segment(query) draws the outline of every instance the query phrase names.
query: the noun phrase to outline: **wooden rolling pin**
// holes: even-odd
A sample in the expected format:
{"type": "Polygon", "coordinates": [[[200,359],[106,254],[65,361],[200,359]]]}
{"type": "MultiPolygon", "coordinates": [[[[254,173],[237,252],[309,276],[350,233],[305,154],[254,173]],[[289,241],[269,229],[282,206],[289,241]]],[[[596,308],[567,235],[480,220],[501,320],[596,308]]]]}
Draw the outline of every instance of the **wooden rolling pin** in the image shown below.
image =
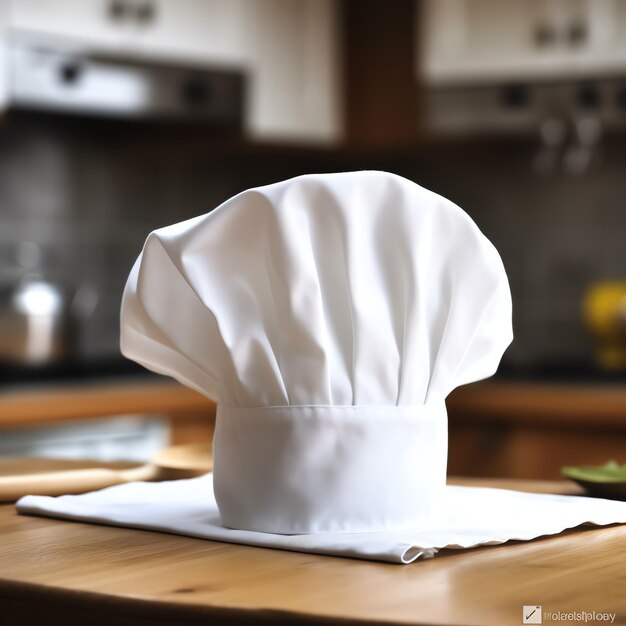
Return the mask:
{"type": "Polygon", "coordinates": [[[5,476],[0,476],[0,502],[13,502],[25,495],[44,495],[53,496],[67,494],[77,494],[101,489],[118,484],[137,481],[156,481],[173,480],[196,477],[212,470],[212,455],[210,445],[192,444],[171,447],[161,450],[151,462],[141,466],[119,470],[103,468],[68,470],[5,476]]]}

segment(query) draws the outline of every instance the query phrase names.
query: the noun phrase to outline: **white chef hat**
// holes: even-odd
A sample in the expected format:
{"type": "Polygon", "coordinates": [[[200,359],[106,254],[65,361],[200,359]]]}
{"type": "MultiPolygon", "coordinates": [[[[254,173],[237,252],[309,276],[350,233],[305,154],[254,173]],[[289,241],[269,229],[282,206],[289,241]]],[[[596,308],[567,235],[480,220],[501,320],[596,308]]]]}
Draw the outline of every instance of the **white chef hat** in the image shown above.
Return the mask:
{"type": "Polygon", "coordinates": [[[512,338],[510,290],[500,256],[470,218],[458,206],[404,178],[384,172],[359,172],[303,176],[241,193],[205,215],[152,232],[129,276],[122,304],[121,343],[123,354],[152,370],[169,375],[215,400],[218,404],[214,448],[214,488],[223,524],[233,528],[276,533],[367,532],[419,527],[432,515],[444,490],[447,455],[447,419],[444,399],[454,387],[492,375],[512,338]]]}

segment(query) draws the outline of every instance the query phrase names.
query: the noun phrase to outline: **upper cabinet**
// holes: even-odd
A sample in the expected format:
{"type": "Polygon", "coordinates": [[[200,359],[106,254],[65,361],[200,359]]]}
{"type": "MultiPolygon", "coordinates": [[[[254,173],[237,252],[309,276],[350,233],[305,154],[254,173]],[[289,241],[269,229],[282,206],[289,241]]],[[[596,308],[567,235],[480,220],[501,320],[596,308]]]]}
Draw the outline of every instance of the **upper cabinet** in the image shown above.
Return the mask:
{"type": "Polygon", "coordinates": [[[186,60],[212,63],[241,64],[249,57],[244,16],[245,0],[13,0],[11,7],[11,29],[15,34],[42,38],[53,38],[81,48],[102,53],[126,53],[135,57],[144,55],[157,60],[186,60]]]}
{"type": "Polygon", "coordinates": [[[123,5],[109,0],[90,0],[83,2],[76,2],[72,0],[10,0],[9,25],[12,34],[67,41],[69,45],[82,43],[93,48],[115,50],[119,49],[123,42],[124,30],[120,25],[121,19],[113,10],[114,5],[123,5]]]}
{"type": "Polygon", "coordinates": [[[336,73],[339,61],[337,1],[333,0],[10,0],[3,3],[7,8],[4,18],[0,14],[0,35],[4,43],[14,38],[28,40],[72,50],[79,54],[92,54],[127,59],[241,70],[246,76],[246,131],[253,140],[317,143],[332,143],[340,137],[339,94],[336,73]]]}
{"type": "Polygon", "coordinates": [[[247,4],[251,8],[247,16],[251,19],[250,44],[252,49],[249,122],[251,133],[258,138],[290,141],[303,139],[314,143],[331,143],[339,139],[341,134],[340,105],[339,64],[338,3],[334,0],[256,0],[247,4]]]}
{"type": "Polygon", "coordinates": [[[209,61],[213,64],[238,65],[245,64],[250,57],[248,33],[246,29],[245,12],[246,0],[141,0],[136,6],[130,27],[137,50],[152,59],[185,60],[209,61]]]}
{"type": "Polygon", "coordinates": [[[505,79],[561,78],[581,76],[590,73],[608,73],[623,72],[626,68],[626,0],[471,0],[421,0],[419,67],[420,74],[427,82],[439,84],[482,82],[505,79]]]}

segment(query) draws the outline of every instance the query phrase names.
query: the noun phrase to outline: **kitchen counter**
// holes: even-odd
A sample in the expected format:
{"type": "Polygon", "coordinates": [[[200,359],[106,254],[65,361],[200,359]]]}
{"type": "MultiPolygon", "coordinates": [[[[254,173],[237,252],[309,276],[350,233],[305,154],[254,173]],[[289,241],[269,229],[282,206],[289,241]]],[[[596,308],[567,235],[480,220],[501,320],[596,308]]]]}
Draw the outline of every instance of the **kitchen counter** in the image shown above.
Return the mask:
{"type": "MultiPolygon", "coordinates": [[[[3,626],[38,624],[70,626],[87,623],[91,626],[165,623],[184,624],[375,624],[520,625],[523,605],[538,604],[546,611],[589,611],[618,613],[614,624],[626,624],[626,597],[624,593],[626,526],[579,530],[540,540],[460,551],[446,550],[434,559],[403,566],[242,546],[136,530],[114,528],[16,515],[13,505],[0,506],[0,615],[3,626]]],[[[499,481],[495,484],[536,491],[575,492],[577,488],[561,483],[499,481]]]]}
{"type": "MultiPolygon", "coordinates": [[[[4,387],[0,391],[0,427],[29,425],[61,420],[85,418],[136,412],[207,411],[213,414],[216,406],[210,400],[168,378],[157,376],[131,377],[79,381],[65,381],[61,384],[34,384],[4,387]]],[[[566,383],[515,381],[493,379],[457,388],[447,399],[448,410],[453,416],[462,414],[493,422],[501,421],[576,426],[583,426],[593,422],[596,426],[621,427],[626,425],[626,385],[591,383],[566,383]]]]}
{"type": "Polygon", "coordinates": [[[583,427],[592,425],[610,429],[616,427],[626,427],[626,385],[595,383],[581,383],[512,381],[493,379],[488,381],[476,383],[460,387],[452,392],[446,402],[449,412],[472,416],[485,421],[549,425],[554,426],[583,427]]]}
{"type": "Polygon", "coordinates": [[[12,390],[8,389],[0,394],[0,427],[9,427],[35,425],[75,419],[85,419],[133,413],[175,413],[181,411],[202,411],[213,414],[216,405],[196,392],[168,379],[137,379],[131,378],[105,381],[100,383],[75,383],[57,387],[48,386],[20,387],[12,390]]]}
{"type": "MultiPolygon", "coordinates": [[[[458,388],[447,399],[449,419],[449,470],[456,475],[534,479],[557,479],[562,465],[602,464],[612,458],[626,463],[626,386],[613,383],[581,383],[534,382],[496,378],[458,388]]],[[[152,376],[131,376],[126,378],[89,379],[67,382],[59,386],[36,384],[4,388],[0,393],[0,434],[2,429],[43,426],[70,420],[83,420],[121,414],[160,414],[169,416],[172,429],[172,443],[191,443],[211,440],[216,406],[211,401],[167,378],[152,376]]]]}
{"type": "Polygon", "coordinates": [[[626,386],[613,383],[536,382],[495,379],[457,388],[447,399],[449,422],[449,471],[453,474],[491,477],[495,476],[529,479],[558,479],[562,465],[601,465],[612,459],[626,463],[626,386]]]}
{"type": "Polygon", "coordinates": [[[3,429],[51,426],[74,420],[82,421],[110,416],[136,414],[156,414],[168,417],[171,425],[171,443],[176,444],[192,443],[211,440],[214,424],[215,404],[198,393],[164,377],[141,377],[107,378],[97,381],[91,380],[67,382],[61,385],[42,384],[4,388],[0,393],[0,437],[3,429]]]}

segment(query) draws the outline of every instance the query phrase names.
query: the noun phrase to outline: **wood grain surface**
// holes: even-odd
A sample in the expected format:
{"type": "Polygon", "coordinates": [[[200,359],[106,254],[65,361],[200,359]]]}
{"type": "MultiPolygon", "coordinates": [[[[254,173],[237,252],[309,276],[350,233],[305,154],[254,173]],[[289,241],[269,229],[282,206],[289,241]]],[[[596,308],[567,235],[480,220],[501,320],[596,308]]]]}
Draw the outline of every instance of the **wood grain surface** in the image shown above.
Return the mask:
{"type": "MultiPolygon", "coordinates": [[[[12,505],[0,507],[0,624],[8,626],[38,623],[49,625],[100,624],[279,624],[375,623],[398,624],[496,625],[521,624],[522,604],[541,604],[545,611],[603,611],[617,613],[614,623],[626,625],[626,526],[571,531],[556,537],[462,551],[447,550],[433,559],[404,566],[249,547],[136,530],[114,528],[17,515],[12,505]]],[[[498,481],[497,486],[573,493],[578,489],[563,483],[544,484],[498,481]]]]}
{"type": "Polygon", "coordinates": [[[35,425],[41,425],[58,421],[93,418],[123,414],[142,413],[170,414],[180,412],[196,411],[214,415],[215,404],[196,392],[173,381],[163,380],[148,382],[128,380],[103,383],[79,384],[57,387],[37,387],[3,391],[0,395],[0,427],[9,427],[35,425]]]}
{"type": "Polygon", "coordinates": [[[468,385],[457,388],[451,393],[446,402],[450,419],[507,422],[515,422],[545,426],[565,425],[569,428],[589,426],[623,430],[626,428],[626,387],[622,385],[596,384],[576,384],[528,382],[509,382],[493,380],[468,385]]]}
{"type": "Polygon", "coordinates": [[[510,382],[492,380],[464,386],[451,393],[447,400],[449,420],[449,472],[456,474],[489,477],[499,476],[522,479],[555,479],[559,477],[561,467],[568,465],[601,465],[612,459],[622,463],[626,463],[626,388],[618,385],[567,384],[510,382]]]}
{"type": "MultiPolygon", "coordinates": [[[[446,401],[451,420],[473,420],[505,422],[517,421],[526,424],[564,424],[570,427],[592,424],[596,427],[624,428],[626,413],[626,388],[618,386],[585,384],[581,385],[487,381],[457,388],[446,401]]],[[[214,416],[215,404],[197,393],[173,381],[163,380],[147,382],[129,380],[105,383],[55,387],[38,387],[3,391],[0,395],[0,427],[21,426],[118,414],[139,413],[168,413],[200,411],[214,416]]]]}

